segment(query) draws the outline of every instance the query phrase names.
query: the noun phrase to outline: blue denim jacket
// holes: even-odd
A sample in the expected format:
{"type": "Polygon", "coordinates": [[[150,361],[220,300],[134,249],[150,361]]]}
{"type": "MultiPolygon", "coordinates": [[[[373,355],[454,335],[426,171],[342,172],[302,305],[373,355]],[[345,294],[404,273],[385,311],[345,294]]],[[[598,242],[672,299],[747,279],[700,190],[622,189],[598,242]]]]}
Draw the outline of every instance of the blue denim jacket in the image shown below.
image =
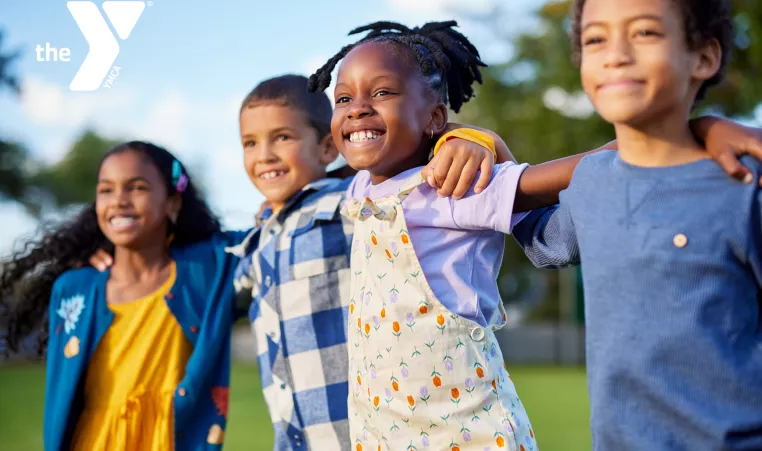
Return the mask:
{"type": "MultiPolygon", "coordinates": [[[[166,299],[167,304],[194,349],[186,367],[186,375],[175,390],[174,409],[175,448],[179,450],[220,450],[226,425],[231,359],[231,329],[234,318],[234,288],[232,279],[238,258],[224,251],[225,247],[240,242],[246,234],[234,232],[217,235],[209,240],[170,251],[176,263],[176,281],[166,299]]],[[[105,288],[109,275],[88,267],[66,272],[57,279],[52,290],[49,314],[49,339],[47,353],[47,374],[44,419],[44,444],[47,451],[69,449],[77,422],[84,406],[84,385],[88,364],[101,339],[111,324],[113,316],[105,301],[105,288]]]]}

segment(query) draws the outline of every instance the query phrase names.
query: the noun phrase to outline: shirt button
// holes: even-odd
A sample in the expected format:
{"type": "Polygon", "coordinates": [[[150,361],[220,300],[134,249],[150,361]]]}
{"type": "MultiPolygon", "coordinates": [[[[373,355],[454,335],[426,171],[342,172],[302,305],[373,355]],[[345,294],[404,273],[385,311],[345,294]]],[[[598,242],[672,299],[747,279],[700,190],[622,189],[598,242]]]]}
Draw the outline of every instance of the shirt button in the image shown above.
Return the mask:
{"type": "Polygon", "coordinates": [[[266,276],[265,281],[265,285],[268,287],[272,286],[271,285],[271,280],[270,276],[266,276]]]}
{"type": "Polygon", "coordinates": [[[178,395],[182,397],[184,397],[187,393],[185,389],[184,388],[180,388],[179,390],[178,388],[178,395]]]}
{"type": "Polygon", "coordinates": [[[284,384],[283,382],[280,386],[281,389],[285,390],[286,388],[285,382],[284,384]]]}
{"type": "Polygon", "coordinates": [[[484,328],[480,327],[476,327],[471,330],[470,335],[473,340],[478,342],[483,340],[485,336],[484,328]]]}
{"type": "Polygon", "coordinates": [[[198,331],[198,327],[196,326],[192,326],[191,325],[190,330],[193,333],[197,333],[198,331]]]}
{"type": "Polygon", "coordinates": [[[688,239],[686,235],[682,233],[678,233],[678,234],[674,236],[673,241],[674,246],[678,248],[683,248],[687,245],[688,241],[688,239]]]}

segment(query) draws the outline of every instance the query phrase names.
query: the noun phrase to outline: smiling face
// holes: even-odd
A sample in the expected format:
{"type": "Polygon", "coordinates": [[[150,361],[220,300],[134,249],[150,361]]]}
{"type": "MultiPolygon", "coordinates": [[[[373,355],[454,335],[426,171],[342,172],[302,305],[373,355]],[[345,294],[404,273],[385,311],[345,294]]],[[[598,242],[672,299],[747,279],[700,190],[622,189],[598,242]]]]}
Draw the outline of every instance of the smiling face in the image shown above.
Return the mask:
{"type": "Polygon", "coordinates": [[[581,76],[584,89],[600,115],[609,122],[636,126],[646,121],[659,121],[674,113],[682,115],[687,118],[701,83],[715,73],[707,69],[700,50],[694,51],[688,49],[682,15],[673,0],[586,0],[581,21],[581,76]]]}
{"type": "Polygon", "coordinates": [[[140,152],[129,150],[111,155],[103,161],[99,173],[96,195],[96,213],[99,227],[107,238],[117,247],[135,249],[155,245],[165,245],[169,218],[176,218],[179,212],[181,200],[179,194],[168,197],[166,183],[156,166],[140,152]]]}
{"type": "Polygon", "coordinates": [[[320,138],[315,127],[311,126],[302,112],[290,106],[272,103],[250,105],[243,109],[240,116],[240,128],[241,140],[244,150],[244,165],[251,181],[277,211],[286,201],[308,184],[326,176],[326,166],[336,158],[337,154],[330,135],[320,138]]]}
{"type": "Polygon", "coordinates": [[[447,123],[447,108],[436,100],[436,96],[426,84],[416,67],[415,59],[408,49],[386,42],[371,42],[357,46],[345,57],[339,70],[335,93],[335,105],[331,128],[336,146],[353,169],[370,171],[375,184],[411,168],[426,164],[431,143],[428,137],[432,131],[438,135],[447,123]]]}

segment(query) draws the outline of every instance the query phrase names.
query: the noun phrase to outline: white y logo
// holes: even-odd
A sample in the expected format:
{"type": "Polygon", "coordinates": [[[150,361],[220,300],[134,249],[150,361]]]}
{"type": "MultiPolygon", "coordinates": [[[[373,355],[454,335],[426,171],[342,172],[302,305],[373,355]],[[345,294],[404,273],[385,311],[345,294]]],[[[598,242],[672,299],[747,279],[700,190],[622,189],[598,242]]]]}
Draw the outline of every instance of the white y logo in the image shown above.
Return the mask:
{"type": "MultiPolygon", "coordinates": [[[[68,1],[67,6],[86,40],[89,46],[89,51],[82,65],[70,85],[71,91],[93,91],[97,89],[106,76],[119,53],[119,45],[95,3],[88,1],[68,1]]],[[[145,8],[145,1],[105,1],[102,6],[115,31],[122,40],[127,39],[145,8]]]]}

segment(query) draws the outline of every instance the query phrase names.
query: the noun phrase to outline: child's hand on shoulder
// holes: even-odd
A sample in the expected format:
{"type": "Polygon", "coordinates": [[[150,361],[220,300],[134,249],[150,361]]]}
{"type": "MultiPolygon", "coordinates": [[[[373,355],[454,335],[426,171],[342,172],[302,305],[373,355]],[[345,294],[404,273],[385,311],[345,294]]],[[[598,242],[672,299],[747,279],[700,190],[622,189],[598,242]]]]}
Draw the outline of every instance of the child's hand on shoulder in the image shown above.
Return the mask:
{"type": "Polygon", "coordinates": [[[423,170],[422,175],[429,185],[437,189],[437,193],[442,197],[450,196],[457,200],[464,196],[478,176],[478,180],[474,188],[474,193],[479,193],[487,187],[491,179],[493,167],[495,163],[495,151],[497,151],[498,161],[513,161],[513,158],[505,144],[499,136],[493,132],[472,126],[465,126],[453,123],[449,123],[438,143],[438,148],[433,158],[423,170]],[[484,139],[469,140],[459,136],[447,136],[448,133],[459,129],[468,129],[481,132],[484,139]]]}
{"type": "MultiPolygon", "coordinates": [[[[753,183],[753,175],[739,160],[740,156],[750,155],[762,161],[762,130],[755,128],[746,127],[733,121],[710,116],[704,116],[691,121],[691,125],[696,135],[703,140],[706,150],[717,163],[731,176],[747,183],[753,183]]],[[[762,178],[758,182],[762,187],[762,178]]]]}
{"type": "Polygon", "coordinates": [[[102,249],[98,249],[89,259],[89,263],[100,272],[105,272],[113,263],[113,259],[109,253],[102,249]]]}

